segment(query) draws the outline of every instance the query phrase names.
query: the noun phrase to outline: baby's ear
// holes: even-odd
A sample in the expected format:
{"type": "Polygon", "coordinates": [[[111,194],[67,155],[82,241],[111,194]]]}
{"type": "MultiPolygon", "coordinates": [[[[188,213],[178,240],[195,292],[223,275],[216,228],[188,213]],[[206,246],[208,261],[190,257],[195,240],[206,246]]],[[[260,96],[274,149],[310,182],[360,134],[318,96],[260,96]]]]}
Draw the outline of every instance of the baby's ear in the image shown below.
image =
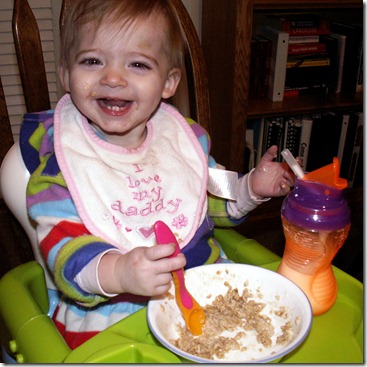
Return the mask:
{"type": "Polygon", "coordinates": [[[68,68],[64,65],[60,64],[58,67],[58,73],[61,84],[65,92],[69,92],[70,91],[69,78],[69,72],[68,68]]]}
{"type": "Polygon", "coordinates": [[[176,91],[181,78],[181,70],[178,68],[174,68],[169,71],[167,79],[162,93],[162,97],[163,99],[167,99],[171,97],[175,94],[176,91]]]}

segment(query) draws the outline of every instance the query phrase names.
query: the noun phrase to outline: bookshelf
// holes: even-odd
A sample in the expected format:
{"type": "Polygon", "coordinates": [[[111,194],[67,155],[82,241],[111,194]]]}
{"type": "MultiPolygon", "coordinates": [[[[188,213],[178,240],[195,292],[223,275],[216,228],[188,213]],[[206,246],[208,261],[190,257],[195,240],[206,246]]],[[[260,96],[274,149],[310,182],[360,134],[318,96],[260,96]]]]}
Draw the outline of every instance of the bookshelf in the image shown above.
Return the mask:
{"type": "Polygon", "coordinates": [[[363,93],[356,93],[352,95],[329,95],[323,99],[318,96],[305,96],[274,102],[267,98],[249,101],[249,86],[251,43],[251,37],[262,18],[270,13],[279,14],[283,12],[309,12],[325,14],[334,20],[363,19],[363,2],[359,0],[338,0],[334,1],[314,0],[303,2],[287,0],[203,0],[202,7],[202,44],[207,65],[210,99],[212,151],[218,162],[232,170],[243,171],[244,161],[246,122],[248,118],[275,116],[289,114],[319,112],[327,110],[341,110],[346,108],[357,109],[363,106],[363,93]]]}
{"type": "MultiPolygon", "coordinates": [[[[210,101],[212,153],[216,160],[228,169],[243,172],[245,157],[245,140],[247,119],[305,114],[328,111],[359,110],[363,109],[363,93],[341,94],[329,94],[324,97],[310,95],[284,99],[280,102],[274,102],[267,98],[253,100],[249,98],[250,92],[249,88],[250,72],[251,40],[254,31],[267,15],[294,12],[326,15],[336,21],[363,21],[363,0],[310,0],[302,2],[297,0],[202,0],[202,44],[207,67],[210,101]]],[[[273,199],[255,209],[244,223],[235,229],[242,234],[258,241],[282,257],[285,242],[280,217],[281,205],[284,197],[273,199]]],[[[356,187],[347,188],[344,193],[351,209],[352,217],[352,226],[347,240],[335,260],[335,265],[360,279],[362,273],[363,225],[363,184],[356,187]]]]}

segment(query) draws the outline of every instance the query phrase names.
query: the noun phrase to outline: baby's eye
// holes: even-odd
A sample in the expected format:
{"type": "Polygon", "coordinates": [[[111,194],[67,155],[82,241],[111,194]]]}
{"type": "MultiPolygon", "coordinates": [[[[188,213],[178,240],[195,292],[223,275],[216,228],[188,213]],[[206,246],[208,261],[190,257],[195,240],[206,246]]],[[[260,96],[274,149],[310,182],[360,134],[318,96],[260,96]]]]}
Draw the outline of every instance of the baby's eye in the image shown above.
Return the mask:
{"type": "Polygon", "coordinates": [[[101,65],[102,64],[101,61],[95,58],[85,58],[87,59],[83,59],[80,63],[81,64],[89,66],[101,65]]]}
{"type": "Polygon", "coordinates": [[[131,66],[131,67],[139,69],[145,69],[150,70],[151,68],[150,66],[144,63],[140,62],[134,62],[130,64],[131,66]]]}

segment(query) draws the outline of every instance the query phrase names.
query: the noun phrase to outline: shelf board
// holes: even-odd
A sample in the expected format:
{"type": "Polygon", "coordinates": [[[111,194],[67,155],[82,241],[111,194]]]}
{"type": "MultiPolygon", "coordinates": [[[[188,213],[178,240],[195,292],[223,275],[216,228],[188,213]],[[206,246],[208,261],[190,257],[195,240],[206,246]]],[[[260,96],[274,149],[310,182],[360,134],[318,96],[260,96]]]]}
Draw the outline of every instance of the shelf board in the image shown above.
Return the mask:
{"type": "Polygon", "coordinates": [[[335,0],[331,1],[325,0],[311,0],[305,1],[283,0],[254,0],[253,5],[254,9],[260,10],[293,9],[313,9],[317,8],[334,9],[339,9],[344,8],[348,9],[355,8],[363,8],[363,0],[335,0]]]}
{"type": "Polygon", "coordinates": [[[302,114],[328,110],[330,109],[339,110],[361,108],[363,107],[363,93],[357,93],[352,96],[344,96],[340,94],[333,94],[325,96],[317,96],[313,95],[307,96],[289,97],[280,102],[274,102],[269,99],[255,100],[249,100],[248,105],[247,117],[252,118],[267,117],[279,115],[302,114]]]}

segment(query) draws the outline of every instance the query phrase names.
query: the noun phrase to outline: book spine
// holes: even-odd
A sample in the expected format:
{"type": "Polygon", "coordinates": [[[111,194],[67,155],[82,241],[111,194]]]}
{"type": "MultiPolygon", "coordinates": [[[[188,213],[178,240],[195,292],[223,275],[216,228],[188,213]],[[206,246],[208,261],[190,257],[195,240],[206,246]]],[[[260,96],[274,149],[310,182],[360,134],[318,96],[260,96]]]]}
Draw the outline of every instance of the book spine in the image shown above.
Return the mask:
{"type": "Polygon", "coordinates": [[[338,63],[339,43],[337,39],[329,35],[324,35],[319,38],[326,44],[326,48],[327,52],[330,62],[330,73],[329,77],[330,77],[328,84],[330,92],[336,92],[337,88],[338,78],[339,67],[338,63]]]}
{"type": "Polygon", "coordinates": [[[340,94],[341,90],[343,74],[344,60],[345,54],[346,36],[335,33],[332,33],[330,36],[338,40],[338,52],[337,61],[338,65],[337,80],[335,92],[340,94]]]}
{"type": "Polygon", "coordinates": [[[284,140],[283,149],[287,148],[291,152],[294,157],[297,157],[299,152],[301,133],[302,125],[301,116],[297,116],[291,117],[286,118],[284,129],[284,140]]]}
{"type": "Polygon", "coordinates": [[[285,87],[284,96],[284,98],[300,96],[305,95],[326,95],[328,91],[328,87],[326,83],[323,83],[319,84],[315,84],[302,86],[300,85],[296,87],[285,87]]]}
{"type": "Polygon", "coordinates": [[[311,17],[313,18],[307,17],[308,18],[302,17],[303,18],[295,17],[290,18],[292,19],[286,18],[281,18],[282,22],[289,22],[291,27],[317,27],[320,25],[320,18],[316,17],[311,17]]]}
{"type": "Polygon", "coordinates": [[[287,68],[300,67],[305,67],[324,66],[329,66],[330,64],[330,58],[322,58],[318,59],[314,58],[316,59],[300,59],[296,60],[292,59],[287,61],[287,68]]]}
{"type": "Polygon", "coordinates": [[[249,87],[250,93],[249,98],[251,99],[255,99],[260,98],[260,94],[259,87],[260,86],[259,77],[263,71],[261,69],[259,66],[260,57],[260,44],[256,38],[252,36],[251,43],[251,48],[250,69],[251,71],[249,81],[249,87]]]}
{"type": "Polygon", "coordinates": [[[265,136],[265,144],[263,148],[262,155],[272,146],[275,145],[279,148],[278,149],[276,160],[277,162],[281,162],[281,152],[283,149],[284,124],[283,117],[279,117],[273,118],[266,119],[266,128],[264,132],[265,136]]]}
{"type": "Polygon", "coordinates": [[[354,147],[354,143],[357,129],[358,121],[358,115],[352,112],[349,116],[348,126],[345,140],[342,159],[340,173],[340,177],[348,179],[349,172],[350,168],[350,164],[352,157],[354,147]]]}
{"type": "Polygon", "coordinates": [[[355,136],[353,149],[348,176],[348,187],[353,187],[355,178],[358,160],[361,148],[363,137],[363,112],[358,112],[356,113],[358,120],[357,127],[355,136]]]}
{"type": "Polygon", "coordinates": [[[326,51],[326,47],[325,43],[308,43],[302,44],[304,43],[296,43],[294,44],[289,44],[288,51],[288,55],[297,55],[315,53],[325,53],[326,51]]]}
{"type": "Polygon", "coordinates": [[[264,27],[260,29],[260,34],[266,38],[272,41],[273,45],[272,49],[271,66],[271,71],[269,83],[269,96],[272,101],[282,101],[283,99],[285,82],[286,72],[286,66],[288,54],[288,45],[289,35],[286,33],[275,29],[270,27],[264,27]]]}
{"type": "Polygon", "coordinates": [[[325,112],[327,113],[315,114],[314,119],[310,142],[310,147],[307,166],[307,171],[309,172],[332,163],[334,157],[337,157],[341,128],[341,120],[336,118],[335,113],[331,112],[325,112]]]}
{"type": "Polygon", "coordinates": [[[261,158],[262,154],[263,137],[264,131],[265,118],[257,118],[259,119],[254,119],[251,121],[253,130],[253,135],[254,155],[254,165],[257,165],[261,158]]]}
{"type": "Polygon", "coordinates": [[[265,38],[255,34],[251,41],[250,80],[249,79],[250,87],[250,92],[249,99],[253,100],[267,97],[268,90],[269,86],[272,42],[265,38]]]}
{"type": "Polygon", "coordinates": [[[321,19],[320,18],[319,23],[318,25],[310,26],[301,26],[300,24],[296,25],[292,20],[283,19],[282,22],[282,30],[286,32],[291,36],[299,36],[316,35],[329,34],[330,32],[330,22],[326,19],[321,19]]]}
{"type": "Polygon", "coordinates": [[[304,87],[310,87],[320,85],[321,87],[324,83],[327,87],[330,82],[331,67],[330,66],[319,66],[300,68],[301,67],[286,68],[286,76],[285,87],[286,89],[304,87]]]}
{"type": "Polygon", "coordinates": [[[244,172],[245,174],[251,171],[251,169],[255,167],[254,158],[255,153],[254,148],[254,133],[253,129],[248,126],[246,130],[246,140],[245,153],[245,157],[244,161],[245,163],[244,172]]]}
{"type": "Polygon", "coordinates": [[[318,35],[311,35],[309,36],[293,36],[289,37],[289,44],[306,43],[318,43],[320,40],[320,36],[318,35]]]}
{"type": "Polygon", "coordinates": [[[305,170],[307,166],[308,154],[309,150],[310,140],[313,122],[313,119],[308,115],[303,115],[301,121],[301,126],[302,124],[301,131],[300,142],[298,156],[301,160],[301,167],[305,170]]]}
{"type": "Polygon", "coordinates": [[[360,58],[358,72],[357,83],[356,88],[356,92],[363,92],[363,47],[360,52],[360,58]]]}
{"type": "Polygon", "coordinates": [[[340,163],[341,166],[343,162],[343,153],[344,151],[346,138],[348,129],[349,119],[349,114],[343,114],[341,118],[342,118],[342,125],[340,137],[339,141],[338,152],[338,156],[340,163]]]}
{"type": "Polygon", "coordinates": [[[362,50],[363,31],[363,27],[358,25],[352,25],[334,22],[331,29],[335,33],[342,34],[346,36],[346,40],[343,73],[341,91],[343,93],[355,93],[357,84],[359,63],[360,57],[362,50]]]}

